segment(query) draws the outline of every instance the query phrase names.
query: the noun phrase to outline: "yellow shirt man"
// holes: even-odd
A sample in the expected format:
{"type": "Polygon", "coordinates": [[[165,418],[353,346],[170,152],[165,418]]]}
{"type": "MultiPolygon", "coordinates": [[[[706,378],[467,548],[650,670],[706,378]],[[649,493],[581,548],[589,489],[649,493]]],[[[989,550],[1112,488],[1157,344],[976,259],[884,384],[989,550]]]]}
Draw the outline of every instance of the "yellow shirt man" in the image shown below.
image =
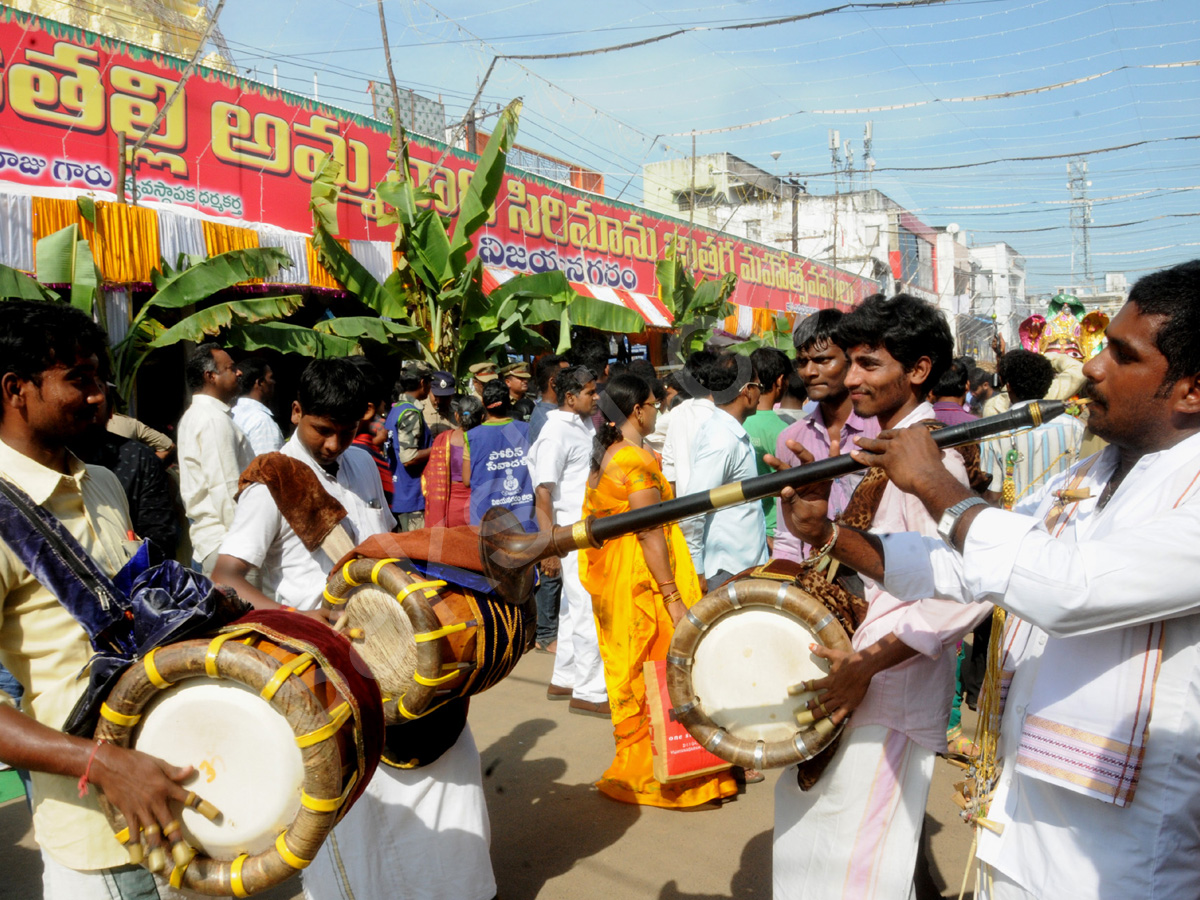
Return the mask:
{"type": "MultiPolygon", "coordinates": [[[[83,629],[50,591],[37,582],[9,547],[0,540],[0,660],[26,689],[22,710],[38,722],[52,728],[60,729],[88,685],[86,668],[93,651],[83,629]]],[[[101,467],[87,466],[72,455],[69,475],[63,475],[10,448],[0,440],[0,476],[24,490],[35,501],[53,514],[106,574],[113,575],[123,566],[137,545],[132,540],[127,500],[114,474],[101,467]]],[[[63,866],[80,871],[128,865],[128,854],[115,838],[98,806],[96,789],[79,799],[76,779],[33,771],[32,778],[35,835],[39,845],[63,866]]],[[[0,702],[11,703],[11,699],[0,692],[0,702]]]]}

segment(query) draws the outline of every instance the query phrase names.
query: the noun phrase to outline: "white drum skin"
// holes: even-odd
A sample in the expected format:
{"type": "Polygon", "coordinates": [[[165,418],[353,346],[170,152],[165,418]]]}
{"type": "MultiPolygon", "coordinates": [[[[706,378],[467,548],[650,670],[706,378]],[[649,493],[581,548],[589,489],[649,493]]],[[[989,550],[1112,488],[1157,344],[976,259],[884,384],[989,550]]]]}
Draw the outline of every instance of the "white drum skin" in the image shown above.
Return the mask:
{"type": "Polygon", "coordinates": [[[196,767],[197,775],[185,784],[223,812],[219,823],[210,822],[196,811],[185,807],[181,819],[186,841],[214,859],[231,860],[242,853],[256,854],[273,846],[277,835],[291,824],[299,809],[304,776],[302,756],[289,723],[255,692],[235,682],[198,678],[185,681],[148,704],[134,740],[135,749],[166,760],[171,765],[196,767]]]}
{"type": "Polygon", "coordinates": [[[733,611],[723,616],[703,634],[696,649],[692,673],[692,683],[701,708],[714,722],[732,735],[753,741],[787,741],[796,733],[795,711],[804,707],[803,698],[788,695],[788,688],[803,681],[821,678],[828,674],[828,662],[810,653],[809,646],[815,641],[811,630],[800,620],[778,610],[750,607],[733,611]]]}

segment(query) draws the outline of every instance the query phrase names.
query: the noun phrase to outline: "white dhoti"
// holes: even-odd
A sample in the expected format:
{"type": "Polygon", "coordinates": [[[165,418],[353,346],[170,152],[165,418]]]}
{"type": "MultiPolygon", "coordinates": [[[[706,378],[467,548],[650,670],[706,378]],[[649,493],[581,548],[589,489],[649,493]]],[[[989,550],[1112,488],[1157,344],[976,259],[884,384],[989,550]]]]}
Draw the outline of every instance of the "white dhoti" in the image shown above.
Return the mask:
{"type": "Polygon", "coordinates": [[[607,693],[602,659],[599,651],[597,631],[591,596],[581,583],[578,550],[562,558],[562,586],[556,654],[551,683],[563,687],[572,687],[572,698],[594,703],[607,701],[607,693]]]}
{"type": "Polygon", "coordinates": [[[482,785],[480,758],[468,724],[454,745],[434,763],[418,769],[402,770],[381,764],[361,797],[333,831],[303,875],[304,897],[311,900],[491,900],[497,891],[490,858],[490,827],[482,785]]]}
{"type": "Polygon", "coordinates": [[[833,759],[815,786],[807,792],[799,790],[794,766],[784,769],[776,785],[773,855],[773,898],[779,900],[905,900],[912,896],[914,868],[936,754],[908,739],[905,735],[882,726],[868,725],[847,730],[833,759]]]}

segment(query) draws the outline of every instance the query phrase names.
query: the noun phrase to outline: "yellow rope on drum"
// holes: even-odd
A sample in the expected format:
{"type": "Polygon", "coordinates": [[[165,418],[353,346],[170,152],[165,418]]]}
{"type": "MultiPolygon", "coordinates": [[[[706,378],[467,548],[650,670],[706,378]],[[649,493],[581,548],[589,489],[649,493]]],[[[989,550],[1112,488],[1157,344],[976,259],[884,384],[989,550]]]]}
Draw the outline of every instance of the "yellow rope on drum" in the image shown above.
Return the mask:
{"type": "Polygon", "coordinates": [[[296,737],[295,742],[298,747],[303,749],[321,742],[337,733],[351,715],[351,709],[348,702],[342,704],[329,714],[332,721],[314,731],[296,737]]]}
{"type": "Polygon", "coordinates": [[[399,562],[401,560],[394,558],[388,558],[377,561],[372,570],[370,578],[372,582],[378,585],[379,583],[379,576],[382,569],[387,565],[399,562]]]}
{"type": "Polygon", "coordinates": [[[287,834],[286,830],[279,834],[275,843],[276,850],[287,865],[294,869],[300,870],[306,868],[313,860],[302,858],[293,853],[286,845],[285,839],[287,834]]]}
{"type": "Polygon", "coordinates": [[[231,887],[233,893],[236,897],[245,898],[249,896],[243,884],[242,877],[242,868],[245,861],[249,855],[244,853],[237,857],[232,861],[230,873],[231,887]]]}
{"type": "Polygon", "coordinates": [[[128,715],[120,713],[110,707],[107,702],[103,702],[100,711],[100,715],[105,719],[120,727],[130,728],[137,724],[140,720],[141,714],[128,715]]]}
{"type": "Polygon", "coordinates": [[[154,686],[161,690],[171,687],[173,683],[166,680],[161,676],[157,668],[154,658],[158,648],[153,648],[143,659],[143,666],[147,677],[154,686]]]}
{"type": "Polygon", "coordinates": [[[354,587],[360,586],[362,582],[355,581],[350,574],[350,566],[358,560],[351,560],[344,564],[341,572],[343,579],[349,586],[354,587]]]}
{"type": "Polygon", "coordinates": [[[219,678],[217,658],[221,648],[227,641],[244,636],[253,630],[248,628],[242,628],[218,635],[210,643],[207,650],[205,660],[205,671],[209,678],[219,678]]]}
{"type": "Polygon", "coordinates": [[[438,588],[445,587],[447,583],[443,580],[429,580],[427,581],[419,581],[408,585],[396,594],[397,601],[401,603],[411,594],[419,590],[426,590],[426,599],[431,599],[437,596],[438,588]]]}
{"type": "Polygon", "coordinates": [[[284,682],[293,675],[301,675],[313,662],[313,655],[309,653],[302,653],[280,667],[260,692],[260,696],[267,701],[271,701],[284,682]]]}

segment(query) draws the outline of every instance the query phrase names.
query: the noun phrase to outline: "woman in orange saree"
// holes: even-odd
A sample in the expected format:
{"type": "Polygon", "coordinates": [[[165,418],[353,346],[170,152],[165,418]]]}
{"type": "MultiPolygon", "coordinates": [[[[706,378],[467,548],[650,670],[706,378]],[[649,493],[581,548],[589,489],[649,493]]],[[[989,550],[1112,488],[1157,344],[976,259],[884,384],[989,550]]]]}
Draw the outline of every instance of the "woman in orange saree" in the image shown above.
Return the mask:
{"type": "MultiPolygon", "coordinates": [[[[622,802],[677,809],[713,804],[737,793],[737,784],[727,771],[669,784],[660,784],[653,775],[650,721],[642,663],[665,659],[676,623],[700,597],[699,583],[683,536],[676,523],[660,528],[611,540],[599,549],[580,552],[581,580],[592,596],[616,743],[615,759],[596,785],[603,794],[622,802]]],[[[643,438],[653,430],[657,413],[649,386],[638,376],[622,374],[610,379],[600,405],[605,420],[597,434],[593,470],[586,490],[583,515],[607,516],[671,499],[674,494],[663,476],[655,454],[642,446],[643,438]]]]}

